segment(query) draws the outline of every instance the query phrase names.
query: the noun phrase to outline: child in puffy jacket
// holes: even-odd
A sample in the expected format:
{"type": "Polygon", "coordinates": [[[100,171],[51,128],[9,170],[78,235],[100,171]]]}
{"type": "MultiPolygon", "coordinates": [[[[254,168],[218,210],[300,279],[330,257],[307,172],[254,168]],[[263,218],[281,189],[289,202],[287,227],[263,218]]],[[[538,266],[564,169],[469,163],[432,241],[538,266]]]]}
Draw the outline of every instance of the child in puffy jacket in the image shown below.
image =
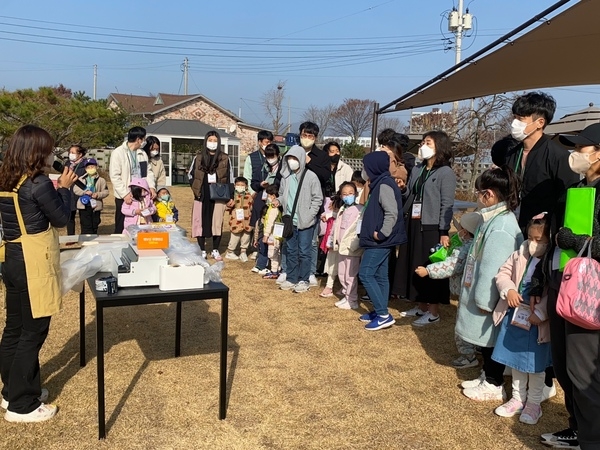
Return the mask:
{"type": "Polygon", "coordinates": [[[125,229],[131,225],[140,225],[152,223],[152,215],[156,213],[156,208],[152,200],[149,187],[146,179],[133,177],[129,186],[133,199],[131,204],[123,203],[122,212],[125,217],[124,222],[125,229]]]}
{"type": "Polygon", "coordinates": [[[160,188],[157,193],[157,198],[155,199],[156,213],[159,222],[178,222],[178,211],[174,203],[171,195],[167,188],[160,188]]]}

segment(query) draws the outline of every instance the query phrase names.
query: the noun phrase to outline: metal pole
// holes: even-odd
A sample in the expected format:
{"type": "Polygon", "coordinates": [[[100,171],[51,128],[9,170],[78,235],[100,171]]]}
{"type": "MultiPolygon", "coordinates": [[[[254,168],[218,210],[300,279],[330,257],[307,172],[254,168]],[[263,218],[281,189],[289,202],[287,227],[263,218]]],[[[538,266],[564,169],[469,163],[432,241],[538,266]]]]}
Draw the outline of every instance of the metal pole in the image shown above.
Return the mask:
{"type": "Polygon", "coordinates": [[[288,126],[287,133],[290,133],[291,131],[291,98],[292,97],[288,96],[288,126]]]}
{"type": "Polygon", "coordinates": [[[188,95],[188,59],[187,56],[184,60],[184,95],[188,95]]]}
{"type": "Polygon", "coordinates": [[[97,66],[95,63],[94,68],[93,89],[93,100],[96,100],[97,98],[97,66]]]}
{"type": "Polygon", "coordinates": [[[376,137],[378,125],[378,115],[379,103],[375,102],[374,101],[373,108],[372,133],[370,150],[371,152],[375,150],[376,137]]]}
{"type": "MultiPolygon", "coordinates": [[[[459,24],[455,32],[456,39],[455,50],[455,65],[459,64],[461,60],[462,34],[463,36],[463,0],[459,0],[458,7],[458,16],[459,24]]],[[[453,104],[453,113],[456,118],[459,102],[455,101],[453,104]]]]}

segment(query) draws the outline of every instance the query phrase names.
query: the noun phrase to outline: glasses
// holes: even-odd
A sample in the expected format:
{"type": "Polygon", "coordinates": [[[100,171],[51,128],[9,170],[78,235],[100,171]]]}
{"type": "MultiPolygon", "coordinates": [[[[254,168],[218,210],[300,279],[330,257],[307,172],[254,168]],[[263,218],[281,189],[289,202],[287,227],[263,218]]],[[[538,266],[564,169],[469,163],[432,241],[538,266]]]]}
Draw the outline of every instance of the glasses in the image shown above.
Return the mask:
{"type": "Polygon", "coordinates": [[[474,190],[474,194],[477,195],[482,195],[482,196],[486,194],[487,190],[474,190]]]}
{"type": "Polygon", "coordinates": [[[314,139],[317,137],[313,134],[303,133],[301,133],[300,137],[303,138],[314,139]]]}

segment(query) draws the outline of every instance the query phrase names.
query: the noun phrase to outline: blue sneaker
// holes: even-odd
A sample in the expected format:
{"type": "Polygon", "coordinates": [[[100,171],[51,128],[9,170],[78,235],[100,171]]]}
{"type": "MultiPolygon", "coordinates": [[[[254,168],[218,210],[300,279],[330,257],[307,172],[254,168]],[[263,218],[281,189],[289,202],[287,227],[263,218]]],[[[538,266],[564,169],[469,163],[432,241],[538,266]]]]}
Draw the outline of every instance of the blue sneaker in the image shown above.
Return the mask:
{"type": "Polygon", "coordinates": [[[370,313],[364,314],[359,317],[359,319],[361,322],[368,323],[372,321],[377,317],[377,313],[375,311],[371,311],[370,313]]]}
{"type": "Polygon", "coordinates": [[[374,331],[390,327],[396,322],[390,313],[387,318],[377,315],[372,321],[365,325],[365,329],[369,331],[374,331]]]}

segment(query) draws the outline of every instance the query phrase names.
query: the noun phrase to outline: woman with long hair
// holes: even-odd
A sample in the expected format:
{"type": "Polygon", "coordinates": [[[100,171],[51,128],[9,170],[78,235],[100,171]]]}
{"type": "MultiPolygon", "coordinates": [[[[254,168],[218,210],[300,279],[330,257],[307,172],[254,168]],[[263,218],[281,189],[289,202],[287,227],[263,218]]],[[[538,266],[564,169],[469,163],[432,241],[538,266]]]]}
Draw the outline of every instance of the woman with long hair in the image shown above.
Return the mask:
{"type": "Polygon", "coordinates": [[[33,125],[25,125],[17,130],[11,139],[0,168],[0,216],[2,220],[5,261],[2,265],[2,274],[6,288],[6,323],[0,343],[0,373],[2,381],[2,408],[6,409],[5,420],[12,422],[39,422],[52,418],[57,412],[56,406],[47,404],[48,391],[41,388],[39,352],[48,334],[51,316],[59,311],[61,306],[61,294],[59,250],[57,227],[66,227],[71,215],[71,196],[70,189],[78,176],[70,169],[66,167],[58,180],[56,189],[44,172],[51,166],[54,159],[54,141],[46,131],[33,125]]]}
{"type": "Polygon", "coordinates": [[[160,142],[158,138],[154,136],[147,136],[144,146],[141,148],[147,153],[149,164],[149,170],[153,172],[155,181],[155,185],[157,188],[166,186],[166,171],[160,155],[160,142]]]}

